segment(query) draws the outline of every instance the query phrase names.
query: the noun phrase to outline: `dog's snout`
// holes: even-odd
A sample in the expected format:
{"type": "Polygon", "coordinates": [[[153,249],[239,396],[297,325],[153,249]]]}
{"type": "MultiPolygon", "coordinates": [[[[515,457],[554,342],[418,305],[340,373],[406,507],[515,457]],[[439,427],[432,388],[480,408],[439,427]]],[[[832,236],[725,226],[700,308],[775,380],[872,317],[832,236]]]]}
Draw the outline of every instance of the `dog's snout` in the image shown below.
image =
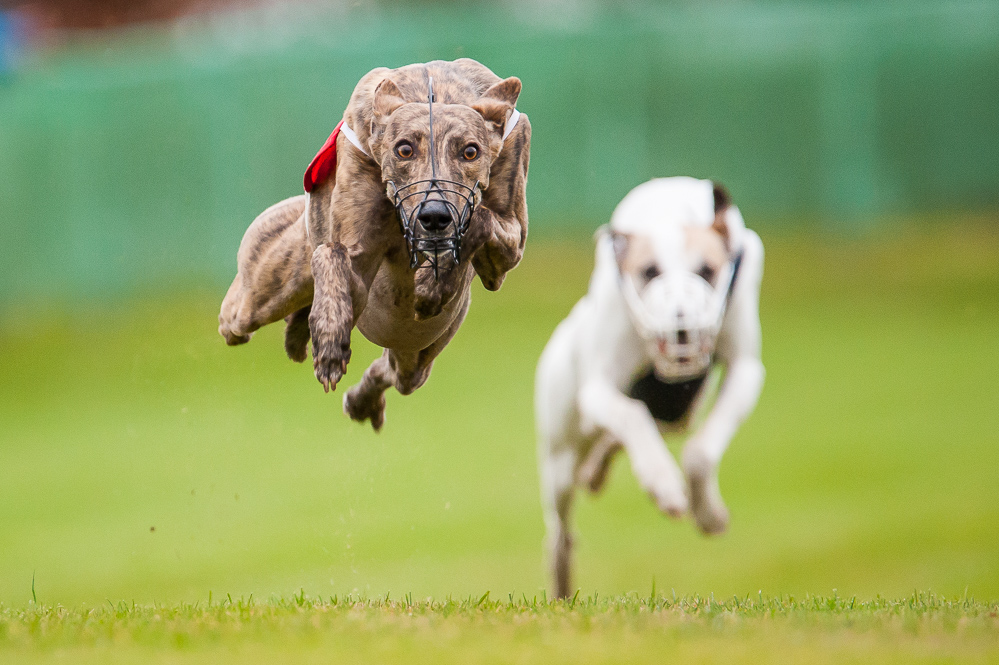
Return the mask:
{"type": "Polygon", "coordinates": [[[435,200],[425,202],[418,213],[417,218],[425,230],[430,231],[440,231],[446,228],[452,222],[452,215],[447,205],[443,201],[435,200]]]}
{"type": "Polygon", "coordinates": [[[680,344],[687,344],[689,337],[687,329],[679,329],[677,332],[677,342],[680,344]]]}

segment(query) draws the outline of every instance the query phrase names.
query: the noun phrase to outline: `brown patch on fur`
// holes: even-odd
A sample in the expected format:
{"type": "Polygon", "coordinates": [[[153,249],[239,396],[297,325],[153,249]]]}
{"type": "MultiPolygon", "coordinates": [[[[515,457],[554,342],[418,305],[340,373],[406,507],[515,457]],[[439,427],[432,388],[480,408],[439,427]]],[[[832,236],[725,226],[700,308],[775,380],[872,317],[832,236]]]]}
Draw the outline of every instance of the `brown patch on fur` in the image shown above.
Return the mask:
{"type": "Polygon", "coordinates": [[[706,264],[714,271],[719,271],[729,258],[725,238],[713,227],[702,227],[688,226],[684,228],[687,253],[688,255],[693,254],[701,256],[706,264]]]}

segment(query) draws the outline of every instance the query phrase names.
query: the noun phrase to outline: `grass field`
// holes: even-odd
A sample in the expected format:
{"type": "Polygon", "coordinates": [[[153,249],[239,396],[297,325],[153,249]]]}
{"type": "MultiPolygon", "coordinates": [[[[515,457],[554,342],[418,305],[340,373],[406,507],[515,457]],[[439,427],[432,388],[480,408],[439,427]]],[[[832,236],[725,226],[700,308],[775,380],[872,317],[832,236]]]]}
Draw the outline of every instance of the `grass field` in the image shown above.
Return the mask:
{"type": "MultiPolygon", "coordinates": [[[[254,654],[264,663],[291,648],[306,663],[343,653],[388,662],[408,651],[429,662],[446,651],[462,662],[527,662],[540,651],[580,662],[634,662],[670,651],[698,663],[712,654],[742,663],[753,653],[818,662],[986,662],[997,657],[996,605],[970,601],[949,605],[938,599],[999,599],[999,235],[987,223],[857,240],[770,238],[762,308],[767,382],[758,409],[736,438],[722,466],[722,489],[733,515],[729,534],[711,540],[658,515],[619,460],[604,495],[579,503],[577,579],[583,601],[574,609],[509,607],[509,599],[541,599],[545,584],[531,407],[534,362],[554,326],[584,291],[592,260],[587,242],[532,240],[525,260],[497,295],[476,290],[471,315],[424,388],[409,398],[390,393],[386,427],[379,435],[344,418],[339,395],[325,395],[306,367],[283,358],[280,328],[264,329],[245,347],[226,349],[214,329],[221,291],[75,305],[67,315],[9,313],[0,329],[0,604],[0,654],[19,654],[18,662],[107,662],[110,649],[123,661],[146,662],[155,651],[166,662],[212,662],[254,654]],[[851,609],[768,610],[775,598],[910,598],[916,588],[938,597],[851,609]],[[478,599],[488,590],[485,608],[426,606],[345,603],[344,598],[478,599]],[[757,600],[762,592],[765,608],[694,604],[690,597],[757,600]],[[254,610],[219,603],[254,595],[254,610]],[[663,600],[643,606],[654,582],[663,600]]],[[[352,383],[377,352],[357,335],[347,382],[352,383]]]]}
{"type": "Polygon", "coordinates": [[[88,610],[49,609],[0,614],[2,653],[21,663],[250,663],[443,663],[601,663],[722,662],[738,664],[799,663],[999,663],[999,606],[915,594],[903,600],[863,602],[836,597],[770,599],[759,596],[717,602],[705,597],[677,599],[633,594],[623,598],[578,598],[566,603],[545,603],[534,598],[494,600],[486,596],[458,601],[368,600],[349,598],[312,599],[301,595],[284,601],[261,604],[250,599],[165,607],[130,607],[127,603],[88,610]]]}

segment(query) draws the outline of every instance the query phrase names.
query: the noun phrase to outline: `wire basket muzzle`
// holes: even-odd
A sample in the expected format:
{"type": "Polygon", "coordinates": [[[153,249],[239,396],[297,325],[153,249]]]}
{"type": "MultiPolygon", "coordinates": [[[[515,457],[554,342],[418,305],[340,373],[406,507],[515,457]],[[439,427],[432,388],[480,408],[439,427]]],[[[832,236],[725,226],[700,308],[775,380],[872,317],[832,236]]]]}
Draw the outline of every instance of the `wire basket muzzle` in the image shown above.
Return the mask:
{"type": "Polygon", "coordinates": [[[393,202],[400,219],[402,233],[410,255],[410,265],[414,269],[421,265],[421,258],[426,260],[422,267],[433,269],[437,275],[442,257],[451,256],[456,265],[461,259],[461,240],[468,228],[475,208],[479,185],[478,181],[471,187],[459,182],[440,179],[424,179],[399,187],[389,181],[393,189],[393,202]],[[428,229],[420,216],[431,203],[446,208],[450,220],[438,228],[428,229]]]}

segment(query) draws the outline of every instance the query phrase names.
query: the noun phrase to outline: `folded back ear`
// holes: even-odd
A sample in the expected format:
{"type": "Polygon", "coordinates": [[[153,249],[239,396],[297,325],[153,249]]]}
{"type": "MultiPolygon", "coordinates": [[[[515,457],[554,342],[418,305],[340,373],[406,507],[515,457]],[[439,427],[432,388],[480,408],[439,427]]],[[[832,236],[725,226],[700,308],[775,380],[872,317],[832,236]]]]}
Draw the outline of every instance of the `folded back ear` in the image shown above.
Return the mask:
{"type": "Polygon", "coordinates": [[[741,248],[741,231],[746,227],[737,208],[732,203],[731,196],[725,187],[718,183],[713,183],[714,212],[715,216],[711,228],[721,235],[729,252],[734,252],[741,248]]]}
{"type": "Polygon", "coordinates": [[[723,239],[728,245],[729,235],[729,228],[725,220],[726,212],[731,204],[731,197],[726,188],[719,183],[713,182],[714,220],[711,228],[721,235],[723,239]]]}
{"type": "Polygon", "coordinates": [[[373,106],[374,113],[376,117],[384,117],[390,115],[398,108],[406,103],[398,86],[391,79],[387,78],[381,81],[375,89],[374,93],[373,106]]]}
{"type": "Polygon", "coordinates": [[[510,77],[495,84],[485,91],[479,99],[471,105],[473,109],[480,113],[487,122],[502,136],[507,121],[515,106],[522,88],[521,80],[516,77],[510,77]]]}

